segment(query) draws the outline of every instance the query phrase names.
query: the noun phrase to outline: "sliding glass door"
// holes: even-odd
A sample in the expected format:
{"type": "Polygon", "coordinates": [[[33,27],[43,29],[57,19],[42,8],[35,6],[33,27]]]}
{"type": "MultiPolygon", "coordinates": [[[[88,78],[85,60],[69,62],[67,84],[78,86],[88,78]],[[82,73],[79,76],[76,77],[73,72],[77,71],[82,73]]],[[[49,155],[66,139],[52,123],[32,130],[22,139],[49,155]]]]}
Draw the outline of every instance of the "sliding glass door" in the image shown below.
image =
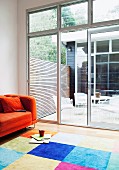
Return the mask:
{"type": "Polygon", "coordinates": [[[41,119],[54,121],[63,124],[69,124],[83,126],[93,126],[107,128],[118,128],[119,122],[118,110],[119,86],[119,28],[118,24],[119,12],[118,8],[119,4],[119,0],[114,0],[114,2],[107,0],[88,0],[72,1],[68,1],[41,8],[29,9],[27,12],[27,23],[28,71],[28,93],[36,97],[37,103],[38,118],[41,119]],[[106,9],[102,8],[102,4],[106,4],[106,9]]]}
{"type": "Polygon", "coordinates": [[[89,65],[88,66],[90,67],[88,75],[89,75],[89,92],[91,96],[90,99],[91,111],[89,107],[89,124],[95,126],[103,127],[108,128],[119,128],[119,106],[118,108],[119,100],[119,30],[118,32],[119,28],[118,26],[115,26],[111,27],[106,27],[95,29],[90,29],[88,33],[89,41],[89,48],[90,48],[88,56],[89,61],[89,65]]]}
{"type": "Polygon", "coordinates": [[[87,124],[87,95],[88,97],[87,88],[87,60],[87,30],[81,30],[83,31],[78,31],[63,33],[62,31],[61,36],[61,41],[62,45],[61,52],[62,52],[61,57],[61,123],[67,124],[80,125],[86,126],[87,124]],[[77,36],[77,41],[76,39],[77,36]]]}

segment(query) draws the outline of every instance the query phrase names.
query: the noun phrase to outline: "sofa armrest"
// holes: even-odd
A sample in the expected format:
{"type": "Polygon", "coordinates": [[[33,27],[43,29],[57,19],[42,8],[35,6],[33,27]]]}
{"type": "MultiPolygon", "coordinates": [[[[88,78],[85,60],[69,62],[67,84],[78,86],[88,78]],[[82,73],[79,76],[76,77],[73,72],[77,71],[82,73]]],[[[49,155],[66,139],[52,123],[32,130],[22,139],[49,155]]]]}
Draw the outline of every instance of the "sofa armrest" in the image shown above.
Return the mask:
{"type": "Polygon", "coordinates": [[[35,98],[31,96],[19,96],[25,110],[30,111],[32,114],[32,121],[36,120],[37,119],[37,115],[36,102],[35,98]]]}

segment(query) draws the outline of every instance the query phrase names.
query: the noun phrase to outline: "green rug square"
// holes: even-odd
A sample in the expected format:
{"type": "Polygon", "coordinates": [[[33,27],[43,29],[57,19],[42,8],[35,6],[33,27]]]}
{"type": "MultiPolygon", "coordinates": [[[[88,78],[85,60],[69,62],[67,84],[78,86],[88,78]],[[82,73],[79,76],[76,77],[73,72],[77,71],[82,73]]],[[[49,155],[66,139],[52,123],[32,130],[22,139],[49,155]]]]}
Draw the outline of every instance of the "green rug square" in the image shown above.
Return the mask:
{"type": "Polygon", "coordinates": [[[21,152],[26,153],[30,151],[39,145],[40,144],[29,144],[29,140],[31,139],[28,138],[22,137],[18,137],[0,146],[6,148],[7,148],[18,151],[19,152],[21,152]]]}
{"type": "Polygon", "coordinates": [[[119,153],[111,153],[110,159],[108,165],[107,170],[119,170],[119,153]]]}

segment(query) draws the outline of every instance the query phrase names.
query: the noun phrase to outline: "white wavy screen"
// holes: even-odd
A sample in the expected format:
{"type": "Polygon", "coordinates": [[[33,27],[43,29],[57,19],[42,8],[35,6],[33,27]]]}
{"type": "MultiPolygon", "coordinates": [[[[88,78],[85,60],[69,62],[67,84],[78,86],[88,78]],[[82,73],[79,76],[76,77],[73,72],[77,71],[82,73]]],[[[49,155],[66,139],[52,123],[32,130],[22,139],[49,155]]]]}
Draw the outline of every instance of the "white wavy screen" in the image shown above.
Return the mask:
{"type": "MultiPolygon", "coordinates": [[[[55,63],[38,59],[34,58],[30,58],[30,95],[34,96],[36,98],[37,104],[37,108],[38,118],[42,118],[48,115],[52,114],[56,112],[56,109],[55,104],[52,97],[57,95],[57,63],[55,63]]],[[[61,92],[62,96],[69,96],[69,67],[64,65],[61,65],[61,77],[62,81],[61,88],[61,92]]]]}

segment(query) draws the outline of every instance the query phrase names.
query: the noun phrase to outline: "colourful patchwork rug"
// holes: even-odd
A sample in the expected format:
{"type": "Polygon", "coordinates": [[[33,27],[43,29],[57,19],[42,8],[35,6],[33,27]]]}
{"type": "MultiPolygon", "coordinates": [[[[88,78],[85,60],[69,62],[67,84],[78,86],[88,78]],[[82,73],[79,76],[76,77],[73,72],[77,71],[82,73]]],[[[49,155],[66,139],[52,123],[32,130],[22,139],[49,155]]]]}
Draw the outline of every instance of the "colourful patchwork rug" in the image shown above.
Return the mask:
{"type": "Polygon", "coordinates": [[[0,146],[0,170],[4,169],[7,170],[119,170],[119,141],[112,139],[80,135],[76,134],[64,133],[58,133],[52,132],[52,137],[49,144],[29,144],[29,137],[34,134],[39,132],[37,131],[39,130],[32,130],[24,134],[5,143],[0,146]]]}

